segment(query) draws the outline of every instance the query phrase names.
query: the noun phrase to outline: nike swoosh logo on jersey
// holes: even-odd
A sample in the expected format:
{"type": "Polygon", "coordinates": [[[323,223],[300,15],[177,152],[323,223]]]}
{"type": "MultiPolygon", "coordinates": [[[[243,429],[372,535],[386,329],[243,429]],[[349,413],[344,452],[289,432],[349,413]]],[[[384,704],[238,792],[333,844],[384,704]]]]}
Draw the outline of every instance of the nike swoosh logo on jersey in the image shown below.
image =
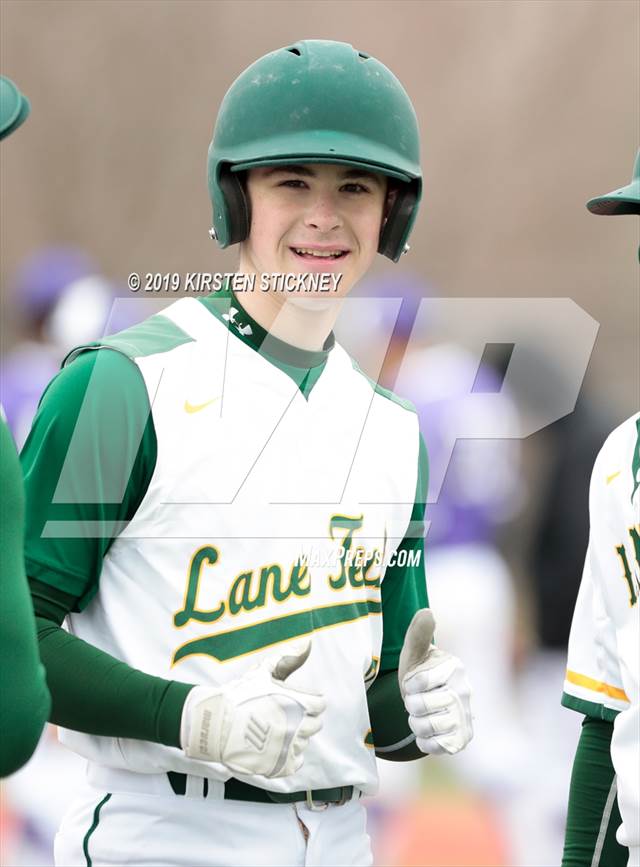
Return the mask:
{"type": "Polygon", "coordinates": [[[192,404],[187,400],[185,400],[184,407],[185,412],[190,413],[194,413],[198,412],[219,400],[221,396],[219,396],[200,404],[192,404]]]}
{"type": "Polygon", "coordinates": [[[615,478],[621,474],[621,471],[617,471],[612,474],[606,477],[606,483],[607,485],[611,483],[615,478]]]}

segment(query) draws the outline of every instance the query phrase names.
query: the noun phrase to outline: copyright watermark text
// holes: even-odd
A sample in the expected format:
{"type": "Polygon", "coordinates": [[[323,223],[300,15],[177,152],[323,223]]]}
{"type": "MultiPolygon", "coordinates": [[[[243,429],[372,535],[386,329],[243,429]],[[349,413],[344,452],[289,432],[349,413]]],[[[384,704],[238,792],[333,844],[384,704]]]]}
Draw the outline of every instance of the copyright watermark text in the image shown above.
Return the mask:
{"type": "Polygon", "coordinates": [[[196,293],[206,293],[219,291],[226,286],[238,292],[270,291],[285,292],[337,292],[343,274],[330,272],[314,273],[282,273],[240,274],[232,272],[187,272],[183,274],[176,272],[148,272],[143,274],[134,271],[128,275],[127,284],[132,292],[172,293],[182,291],[196,293]]]}

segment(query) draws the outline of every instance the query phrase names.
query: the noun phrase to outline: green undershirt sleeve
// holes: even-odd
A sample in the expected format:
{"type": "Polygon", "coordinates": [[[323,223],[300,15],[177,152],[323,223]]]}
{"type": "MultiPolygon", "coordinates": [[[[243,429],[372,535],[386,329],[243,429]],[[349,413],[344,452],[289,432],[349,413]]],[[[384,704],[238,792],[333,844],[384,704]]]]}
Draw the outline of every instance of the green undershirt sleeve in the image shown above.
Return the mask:
{"type": "Polygon", "coordinates": [[[0,765],[0,778],[16,772],[29,758],[37,745],[49,712],[50,700],[43,669],[38,654],[33,610],[30,603],[23,558],[24,498],[19,461],[9,430],[4,421],[0,418],[0,523],[1,529],[0,552],[0,765]]]}
{"type": "Polygon", "coordinates": [[[96,735],[139,739],[179,747],[181,714],[186,697],[193,685],[181,682],[165,680],[137,670],[60,628],[64,618],[75,606],[77,600],[72,596],[34,579],[29,581],[34,606],[41,657],[46,669],[53,699],[50,721],[64,727],[96,735]]]}
{"type": "Polygon", "coordinates": [[[408,725],[408,715],[405,709],[399,686],[397,671],[390,671],[378,676],[368,691],[367,697],[373,741],[376,757],[390,761],[411,761],[426,756],[417,748],[415,736],[408,725]]]}
{"type": "Polygon", "coordinates": [[[628,849],[617,842],[616,832],[621,823],[616,794],[616,778],[610,755],[613,723],[585,716],[573,767],[570,789],[562,867],[627,867],[628,849]]]}
{"type": "Polygon", "coordinates": [[[424,561],[424,519],[428,482],[428,456],[423,438],[420,434],[418,467],[415,500],[406,534],[396,553],[396,562],[387,568],[382,585],[383,639],[379,675],[369,689],[367,696],[373,741],[377,757],[391,761],[408,761],[425,757],[416,744],[414,735],[410,728],[398,681],[397,666],[406,631],[416,611],[428,606],[424,561]]]}

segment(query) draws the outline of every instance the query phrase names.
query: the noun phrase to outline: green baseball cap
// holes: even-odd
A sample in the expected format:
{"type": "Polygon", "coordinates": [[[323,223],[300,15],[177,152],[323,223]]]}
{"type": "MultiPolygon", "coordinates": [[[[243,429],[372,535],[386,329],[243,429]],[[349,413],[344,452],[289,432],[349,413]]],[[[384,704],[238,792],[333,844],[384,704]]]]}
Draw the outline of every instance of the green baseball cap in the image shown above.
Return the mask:
{"type": "Polygon", "coordinates": [[[635,161],[631,182],[627,185],[602,196],[591,199],[587,203],[587,207],[593,214],[606,215],[640,214],[640,148],[635,161]]]}
{"type": "Polygon", "coordinates": [[[398,181],[397,196],[379,238],[379,252],[397,262],[403,251],[417,214],[422,188],[418,123],[410,98],[394,74],[378,60],[346,43],[324,40],[304,40],[264,55],[244,71],[228,89],[219,111],[208,156],[208,185],[213,208],[214,235],[221,248],[247,239],[250,226],[249,207],[238,175],[245,170],[263,166],[322,163],[353,166],[380,173],[398,181]]]}

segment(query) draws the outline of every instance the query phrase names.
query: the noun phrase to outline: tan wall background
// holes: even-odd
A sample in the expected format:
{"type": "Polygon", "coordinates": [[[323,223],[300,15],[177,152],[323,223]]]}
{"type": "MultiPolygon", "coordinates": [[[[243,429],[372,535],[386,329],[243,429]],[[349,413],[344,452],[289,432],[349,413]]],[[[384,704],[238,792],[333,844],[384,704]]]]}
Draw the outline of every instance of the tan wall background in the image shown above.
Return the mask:
{"type": "MultiPolygon", "coordinates": [[[[378,270],[413,269],[444,296],[570,296],[602,324],[588,375],[589,382],[612,401],[621,418],[636,408],[638,387],[638,221],[633,218],[593,218],[584,207],[586,199],[627,182],[639,140],[640,6],[635,0],[512,0],[508,2],[370,2],[301,2],[181,0],[45,0],[1,0],[1,67],[29,96],[34,111],[25,128],[1,146],[1,273],[3,286],[20,258],[46,242],[79,242],[98,260],[107,275],[124,282],[129,271],[231,270],[236,252],[219,252],[207,237],[210,218],[205,181],[206,152],[218,104],[228,86],[246,65],[265,52],[304,37],[346,40],[378,57],[398,74],[414,102],[422,130],[426,195],[409,254],[398,267],[379,259],[378,270]]],[[[11,298],[5,294],[2,307],[11,343],[11,298]]]]}

